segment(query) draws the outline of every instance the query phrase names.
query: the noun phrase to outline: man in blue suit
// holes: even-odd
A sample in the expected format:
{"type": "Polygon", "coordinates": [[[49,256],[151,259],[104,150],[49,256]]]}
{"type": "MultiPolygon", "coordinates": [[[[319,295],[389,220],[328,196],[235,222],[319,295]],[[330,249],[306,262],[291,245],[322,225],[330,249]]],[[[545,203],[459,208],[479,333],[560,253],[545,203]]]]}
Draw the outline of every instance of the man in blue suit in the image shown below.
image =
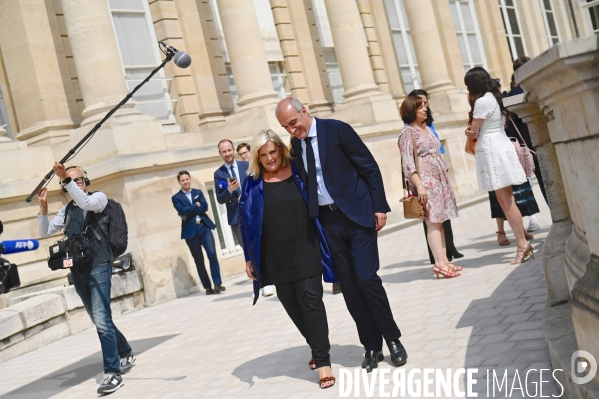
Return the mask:
{"type": "Polygon", "coordinates": [[[239,214],[238,210],[241,193],[241,188],[247,174],[248,162],[235,160],[235,152],[232,141],[225,138],[218,143],[219,154],[224,161],[223,165],[215,171],[214,176],[217,201],[222,204],[226,204],[228,223],[237,240],[239,246],[243,245],[241,235],[239,228],[239,214]]]}
{"type": "Polygon", "coordinates": [[[191,181],[189,172],[183,170],[178,173],[177,178],[182,189],[171,198],[174,206],[182,220],[181,238],[185,240],[189,248],[194,259],[200,280],[208,295],[217,294],[226,290],[222,283],[212,230],[216,228],[215,224],[211,220],[206,213],[208,209],[208,205],[201,190],[191,189],[191,181]],[[210,267],[214,289],[213,289],[205,267],[202,247],[204,247],[210,263],[210,267]]]}
{"type": "Polygon", "coordinates": [[[379,268],[379,258],[376,233],[386,225],[386,213],[391,211],[386,199],[380,170],[373,156],[352,127],[342,121],[313,118],[297,99],[287,98],[278,103],[275,114],[280,124],[293,136],[291,142],[297,167],[308,189],[309,216],[318,217],[324,229],[333,259],[333,266],[349,311],[356,324],[360,340],[366,351],[362,367],[369,372],[378,366],[378,362],[383,360],[382,343],[384,338],[390,351],[391,360],[397,367],[407,363],[407,354],[399,339],[401,334],[394,320],[387,296],[377,272],[379,268]]]}

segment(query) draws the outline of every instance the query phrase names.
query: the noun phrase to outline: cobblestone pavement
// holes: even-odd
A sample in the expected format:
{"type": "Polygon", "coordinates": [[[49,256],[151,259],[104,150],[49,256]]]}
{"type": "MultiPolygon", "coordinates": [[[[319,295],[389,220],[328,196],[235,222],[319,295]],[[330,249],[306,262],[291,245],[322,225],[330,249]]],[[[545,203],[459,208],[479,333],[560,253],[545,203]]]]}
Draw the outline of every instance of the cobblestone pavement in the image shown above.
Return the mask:
{"type": "MultiPolygon", "coordinates": [[[[511,232],[507,235],[513,243],[508,247],[498,247],[495,234],[496,225],[489,215],[489,205],[486,201],[461,210],[461,217],[452,222],[457,248],[467,256],[456,263],[465,267],[460,278],[435,280],[427,256],[422,226],[416,225],[380,237],[381,275],[410,358],[405,368],[407,380],[409,370],[431,368],[476,368],[474,390],[481,397],[493,397],[493,391],[487,392],[487,372],[495,371],[500,382],[507,370],[502,392],[495,384],[495,397],[507,397],[506,387],[516,386],[511,397],[527,397],[526,392],[518,389],[528,387],[531,397],[542,385],[544,395],[556,395],[561,391],[554,386],[549,370],[540,376],[539,369],[551,369],[542,326],[542,315],[547,297],[541,264],[541,247],[550,225],[549,212],[540,193],[536,190],[541,213],[537,216],[542,227],[533,243],[537,259],[514,266],[509,264],[515,253],[515,241],[511,232]]],[[[115,322],[128,338],[137,354],[137,363],[131,372],[124,376],[125,386],[113,394],[110,398],[191,398],[208,397],[237,398],[333,398],[347,393],[353,398],[356,391],[346,392],[348,381],[341,382],[339,376],[344,368],[353,372],[360,367],[363,355],[354,324],[345,307],[343,296],[331,294],[330,284],[326,284],[325,301],[329,322],[333,370],[338,379],[334,388],[322,390],[317,386],[317,373],[308,369],[309,349],[285,313],[276,296],[259,300],[256,306],[251,305],[251,285],[248,280],[238,277],[227,282],[227,292],[218,296],[192,295],[123,316],[115,322]]],[[[102,370],[99,342],[95,330],[91,329],[0,364],[0,394],[7,398],[95,398],[102,370]]],[[[392,373],[397,369],[392,366],[385,347],[385,359],[378,370],[389,370],[386,392],[391,393],[393,388],[392,373]]],[[[421,397],[435,397],[434,384],[421,397]]],[[[358,396],[367,397],[366,386],[361,384],[358,396]]],[[[380,396],[378,375],[373,396],[380,396]]],[[[459,375],[458,388],[464,388],[464,377],[459,375]]],[[[406,391],[404,397],[418,396],[413,392],[406,391]]],[[[454,391],[448,396],[459,397],[464,395],[454,391]]],[[[414,382],[409,388],[416,389],[418,383],[414,382]]]]}

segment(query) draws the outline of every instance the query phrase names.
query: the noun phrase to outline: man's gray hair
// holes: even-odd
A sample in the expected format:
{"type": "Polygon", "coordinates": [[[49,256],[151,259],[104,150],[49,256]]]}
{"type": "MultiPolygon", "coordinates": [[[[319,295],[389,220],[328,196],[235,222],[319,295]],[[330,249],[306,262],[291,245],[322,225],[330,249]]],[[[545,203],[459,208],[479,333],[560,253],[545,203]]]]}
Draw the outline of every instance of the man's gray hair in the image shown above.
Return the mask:
{"type": "MultiPolygon", "coordinates": [[[[291,97],[290,100],[289,105],[291,105],[298,113],[302,113],[301,112],[303,105],[298,99],[291,97]]],[[[277,117],[279,113],[283,99],[278,105],[275,110],[275,117],[277,117]]]]}

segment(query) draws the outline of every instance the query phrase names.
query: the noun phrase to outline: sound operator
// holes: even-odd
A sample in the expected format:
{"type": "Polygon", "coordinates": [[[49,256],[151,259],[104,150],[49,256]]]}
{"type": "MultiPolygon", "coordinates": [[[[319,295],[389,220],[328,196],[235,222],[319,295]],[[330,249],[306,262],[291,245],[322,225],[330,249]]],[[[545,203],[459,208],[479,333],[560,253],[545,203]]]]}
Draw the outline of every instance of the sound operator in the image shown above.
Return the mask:
{"type": "MultiPolygon", "coordinates": [[[[54,162],[53,170],[60,179],[64,191],[70,194],[72,201],[62,207],[56,216],[50,221],[48,217],[47,189],[43,188],[38,192],[37,197],[40,204],[38,219],[40,237],[46,237],[64,229],[69,242],[85,236],[91,244],[91,262],[84,264],[75,264],[71,269],[75,289],[82,301],[86,310],[96,327],[100,341],[103,357],[104,376],[97,392],[103,394],[114,392],[124,385],[121,375],[130,371],[136,359],[129,344],[124,336],[113,323],[110,302],[112,268],[111,263],[111,254],[107,238],[101,229],[95,228],[94,223],[95,218],[90,216],[90,211],[101,215],[109,202],[107,196],[101,192],[88,192],[87,186],[91,184],[84,169],[74,166],[66,167],[60,163],[54,162]]],[[[74,262],[66,262],[67,266],[74,262]]]]}

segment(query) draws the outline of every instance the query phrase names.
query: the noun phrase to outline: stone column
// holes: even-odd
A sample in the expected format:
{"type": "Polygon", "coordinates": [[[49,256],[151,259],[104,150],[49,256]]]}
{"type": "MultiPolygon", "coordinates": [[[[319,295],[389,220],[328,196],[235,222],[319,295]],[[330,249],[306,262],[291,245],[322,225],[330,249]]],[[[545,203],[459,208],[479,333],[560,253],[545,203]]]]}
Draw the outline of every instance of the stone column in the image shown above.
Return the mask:
{"type": "MultiPolygon", "coordinates": [[[[516,71],[516,80],[525,91],[533,92],[538,98],[544,113],[553,119],[548,123],[551,140],[555,147],[567,199],[570,215],[574,224],[571,235],[566,244],[568,250],[577,251],[573,246],[582,247],[587,243],[590,262],[578,266],[585,272],[574,284],[571,292],[570,311],[578,349],[591,353],[595,359],[599,359],[599,217],[597,211],[597,199],[599,195],[599,163],[595,161],[599,152],[599,89],[596,83],[599,79],[599,36],[596,35],[557,44],[516,71]]],[[[599,389],[599,373],[594,378],[595,389],[599,389]]],[[[583,396],[566,392],[567,397],[581,397],[583,396]]]]}
{"type": "MultiPolygon", "coordinates": [[[[447,24],[443,24],[437,19],[443,17],[437,13],[430,12],[436,9],[441,5],[446,6],[449,13],[449,7],[446,0],[419,0],[417,1],[404,1],[406,14],[410,27],[412,39],[424,90],[431,94],[431,102],[434,107],[434,112],[443,114],[455,112],[463,112],[469,109],[465,92],[457,89],[449,74],[451,66],[450,60],[446,55],[447,47],[444,42],[450,30],[447,24]],[[440,36],[441,31],[445,37],[440,36]]],[[[454,39],[455,31],[451,29],[454,39]]]]}
{"type": "Polygon", "coordinates": [[[288,83],[293,96],[308,106],[311,114],[318,116],[330,114],[334,103],[322,47],[320,40],[314,12],[311,0],[270,0],[275,24],[285,60],[285,70],[288,75],[288,83]]]}
{"type": "MultiPolygon", "coordinates": [[[[67,30],[85,108],[82,113],[83,121],[80,125],[95,123],[124,98],[128,92],[113,27],[111,14],[106,0],[61,0],[67,30]]],[[[133,109],[134,103],[130,100],[114,115],[140,114],[133,109]]]]}
{"type": "MultiPolygon", "coordinates": [[[[201,3],[194,0],[179,0],[175,2],[164,2],[168,3],[175,3],[172,7],[176,9],[183,39],[179,40],[191,57],[193,61],[189,69],[193,85],[188,84],[187,77],[176,77],[181,80],[178,85],[181,97],[185,89],[197,99],[198,107],[195,124],[189,127],[194,128],[198,125],[206,125],[219,124],[225,122],[225,115],[234,109],[232,102],[229,98],[228,104],[221,104],[219,93],[223,88],[218,86],[219,80],[226,76],[226,71],[220,50],[216,59],[209,34],[210,30],[206,18],[212,18],[212,12],[208,3],[201,3]],[[195,92],[191,91],[195,88],[195,92]]],[[[229,82],[224,82],[227,89],[229,82]]]]}
{"type": "Polygon", "coordinates": [[[4,95],[12,98],[19,130],[13,125],[14,137],[19,140],[27,140],[30,144],[49,138],[69,135],[69,130],[76,126],[71,116],[65,85],[71,83],[63,81],[59,56],[64,56],[62,48],[57,48],[53,36],[59,34],[53,31],[49,15],[55,13],[54,9],[48,10],[45,0],[15,0],[2,2],[2,10],[0,14],[0,43],[8,85],[4,87],[4,95]]]}
{"type": "Polygon", "coordinates": [[[545,278],[550,303],[555,304],[570,299],[570,289],[564,263],[564,257],[566,250],[566,242],[572,231],[573,224],[571,220],[559,163],[555,147],[551,141],[547,124],[549,119],[539,108],[538,99],[533,92],[505,98],[503,103],[510,111],[514,112],[527,124],[530,135],[538,157],[546,191],[549,208],[553,224],[549,233],[546,238],[543,246],[542,259],[545,278]]]}
{"type": "Polygon", "coordinates": [[[337,0],[325,0],[326,7],[334,43],[336,55],[343,83],[345,103],[363,97],[382,94],[375,82],[369,58],[364,30],[357,3],[353,1],[337,0]]]}
{"type": "Polygon", "coordinates": [[[266,104],[277,103],[277,94],[274,90],[255,10],[253,2],[248,0],[218,0],[218,5],[223,31],[237,90],[239,97],[237,103],[240,107],[236,112],[266,104]]]}

